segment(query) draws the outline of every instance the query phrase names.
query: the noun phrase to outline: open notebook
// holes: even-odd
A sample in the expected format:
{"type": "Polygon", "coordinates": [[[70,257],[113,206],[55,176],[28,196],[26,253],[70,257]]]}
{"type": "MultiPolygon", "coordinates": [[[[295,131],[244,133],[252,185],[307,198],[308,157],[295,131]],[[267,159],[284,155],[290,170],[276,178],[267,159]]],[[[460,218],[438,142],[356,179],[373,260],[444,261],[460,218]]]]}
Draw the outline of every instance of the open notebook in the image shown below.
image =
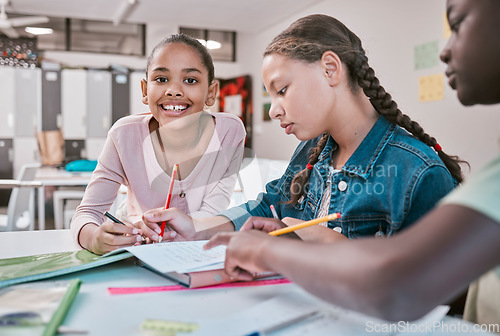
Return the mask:
{"type": "MultiPolygon", "coordinates": [[[[145,267],[155,272],[178,282],[186,287],[193,288],[208,286],[234,281],[228,276],[224,270],[224,265],[226,246],[218,246],[209,250],[204,250],[203,247],[207,241],[190,241],[188,242],[175,242],[156,244],[151,244],[127,247],[113,251],[103,256],[106,257],[120,255],[120,253],[127,252],[131,253],[139,259],[145,267]]],[[[255,278],[260,278],[275,275],[274,273],[257,274],[255,278]]]]}

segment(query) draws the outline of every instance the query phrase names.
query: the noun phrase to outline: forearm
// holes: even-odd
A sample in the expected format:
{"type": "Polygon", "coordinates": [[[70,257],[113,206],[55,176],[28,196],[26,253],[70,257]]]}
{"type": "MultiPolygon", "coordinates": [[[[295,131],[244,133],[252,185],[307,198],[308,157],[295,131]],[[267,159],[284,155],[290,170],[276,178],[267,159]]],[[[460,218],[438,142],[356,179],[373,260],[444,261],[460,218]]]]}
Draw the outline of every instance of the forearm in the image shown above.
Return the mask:
{"type": "Polygon", "coordinates": [[[339,241],[332,244],[319,244],[315,242],[302,242],[290,239],[278,238],[269,240],[259,252],[259,256],[254,259],[261,261],[260,268],[270,271],[274,271],[288,278],[313,294],[335,304],[351,309],[374,315],[376,315],[382,305],[383,299],[378,291],[380,286],[384,286],[385,274],[383,270],[383,258],[375,258],[371,248],[363,249],[352,241],[339,241]]]}
{"type": "Polygon", "coordinates": [[[221,216],[213,216],[215,217],[210,217],[198,219],[193,219],[193,223],[195,228],[197,240],[205,240],[209,239],[214,235],[219,232],[228,231],[234,231],[234,224],[227,217],[221,216]]]}
{"type": "Polygon", "coordinates": [[[411,228],[392,238],[380,239],[362,239],[354,241],[341,241],[331,244],[320,244],[306,243],[285,239],[269,239],[256,257],[263,269],[275,271],[289,278],[312,293],[335,304],[389,320],[412,320],[422,316],[434,307],[447,301],[460,292],[473,280],[489,269],[500,263],[500,228],[498,223],[469,209],[456,206],[446,206],[433,211],[411,228]]]}

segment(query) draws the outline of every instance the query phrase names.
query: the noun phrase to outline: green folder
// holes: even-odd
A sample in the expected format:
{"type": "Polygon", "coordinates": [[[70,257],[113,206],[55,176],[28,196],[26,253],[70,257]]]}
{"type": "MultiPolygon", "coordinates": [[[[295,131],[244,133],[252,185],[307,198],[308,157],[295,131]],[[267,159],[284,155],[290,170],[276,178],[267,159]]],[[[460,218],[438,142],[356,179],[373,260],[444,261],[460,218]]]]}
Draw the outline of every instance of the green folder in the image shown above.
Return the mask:
{"type": "Polygon", "coordinates": [[[85,250],[54,253],[4,259],[0,259],[0,288],[11,285],[26,282],[45,279],[58,276],[93,268],[129,258],[132,254],[127,252],[105,257],[102,257],[85,250]]]}

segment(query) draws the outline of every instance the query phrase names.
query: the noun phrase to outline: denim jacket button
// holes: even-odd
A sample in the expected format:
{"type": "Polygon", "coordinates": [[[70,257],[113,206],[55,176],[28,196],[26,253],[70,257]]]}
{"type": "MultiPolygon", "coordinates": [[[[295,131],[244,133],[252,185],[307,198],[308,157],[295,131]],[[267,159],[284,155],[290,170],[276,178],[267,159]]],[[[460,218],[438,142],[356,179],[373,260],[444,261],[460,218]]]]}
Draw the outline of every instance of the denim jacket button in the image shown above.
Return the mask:
{"type": "Polygon", "coordinates": [[[341,191],[345,191],[347,188],[347,183],[344,181],[340,181],[338,184],[338,189],[341,191]]]}

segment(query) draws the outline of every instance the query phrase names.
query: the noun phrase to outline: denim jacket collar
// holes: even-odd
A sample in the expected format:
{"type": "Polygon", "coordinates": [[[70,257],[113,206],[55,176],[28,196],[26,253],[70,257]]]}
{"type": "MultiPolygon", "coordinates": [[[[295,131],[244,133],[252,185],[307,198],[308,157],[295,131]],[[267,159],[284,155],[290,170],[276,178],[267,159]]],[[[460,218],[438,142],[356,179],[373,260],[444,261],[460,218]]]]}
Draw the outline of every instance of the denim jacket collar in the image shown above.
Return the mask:
{"type": "MultiPolygon", "coordinates": [[[[379,116],[378,120],[346,163],[342,168],[343,171],[348,173],[355,174],[365,179],[370,175],[380,154],[392,137],[397,127],[396,125],[391,123],[383,116],[379,116]]],[[[330,161],[332,150],[336,148],[337,145],[331,136],[330,136],[318,160],[321,165],[328,165],[330,161]]]]}

